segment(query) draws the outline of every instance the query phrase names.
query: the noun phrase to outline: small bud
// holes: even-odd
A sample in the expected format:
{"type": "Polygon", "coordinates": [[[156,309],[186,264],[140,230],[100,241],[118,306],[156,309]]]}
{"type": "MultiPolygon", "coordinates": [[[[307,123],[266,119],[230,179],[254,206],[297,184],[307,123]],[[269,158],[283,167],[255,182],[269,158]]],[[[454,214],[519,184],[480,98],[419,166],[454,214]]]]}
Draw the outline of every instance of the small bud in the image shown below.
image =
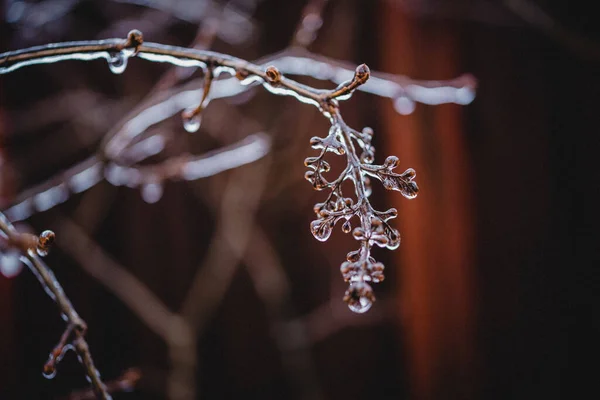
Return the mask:
{"type": "Polygon", "coordinates": [[[55,240],[55,233],[49,230],[46,230],[41,233],[38,240],[37,247],[37,253],[41,256],[46,256],[50,248],[55,240]]]}
{"type": "Polygon", "coordinates": [[[356,68],[355,73],[355,78],[361,82],[365,82],[369,78],[370,74],[370,70],[368,66],[365,64],[361,64],[356,68]]]}
{"type": "Polygon", "coordinates": [[[265,72],[266,73],[266,77],[269,83],[274,84],[279,83],[281,79],[281,74],[277,68],[273,66],[268,66],[265,72]]]}
{"type": "Polygon", "coordinates": [[[139,48],[143,43],[143,35],[141,31],[134,29],[135,30],[131,30],[128,34],[126,47],[130,48],[134,48],[135,53],[139,52],[139,48]]]}

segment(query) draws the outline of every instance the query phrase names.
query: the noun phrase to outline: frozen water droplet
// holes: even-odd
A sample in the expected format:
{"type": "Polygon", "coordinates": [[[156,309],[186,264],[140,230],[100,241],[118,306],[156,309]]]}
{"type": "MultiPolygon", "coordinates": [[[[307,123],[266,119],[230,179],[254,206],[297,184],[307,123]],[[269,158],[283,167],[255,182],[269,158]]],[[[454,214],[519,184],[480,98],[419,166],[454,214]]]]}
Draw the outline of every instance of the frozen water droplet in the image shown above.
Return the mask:
{"type": "Polygon", "coordinates": [[[356,313],[364,313],[368,311],[371,307],[373,303],[372,302],[372,301],[365,296],[361,296],[355,301],[350,302],[349,301],[348,306],[350,310],[356,313]]]}
{"type": "Polygon", "coordinates": [[[416,106],[414,101],[406,96],[402,95],[394,99],[394,107],[397,112],[403,115],[408,115],[412,113],[415,109],[416,106]]]}
{"type": "Polygon", "coordinates": [[[344,296],[343,300],[347,303],[350,310],[356,313],[365,313],[370,309],[375,298],[371,287],[368,283],[364,282],[363,278],[359,276],[359,279],[350,284],[344,296]]]}
{"type": "Polygon", "coordinates": [[[198,114],[194,116],[188,117],[184,117],[183,120],[183,125],[185,130],[190,133],[193,133],[198,131],[200,127],[201,123],[201,118],[198,114]]]}
{"type": "Polygon", "coordinates": [[[352,227],[350,222],[348,219],[342,226],[342,231],[345,233],[349,233],[351,231],[352,227]]]}
{"type": "Polygon", "coordinates": [[[123,52],[121,51],[116,53],[110,54],[108,60],[109,69],[115,74],[120,74],[124,72],[127,66],[128,56],[123,52]]]}
{"type": "Polygon", "coordinates": [[[334,224],[334,220],[330,218],[328,219],[323,219],[315,220],[311,222],[311,231],[313,235],[317,240],[322,241],[326,241],[330,237],[334,224]]]}
{"type": "Polygon", "coordinates": [[[48,250],[46,249],[42,249],[38,247],[36,250],[38,255],[41,257],[44,257],[48,255],[48,250]]]}
{"type": "Polygon", "coordinates": [[[151,204],[155,203],[161,199],[163,192],[163,186],[159,183],[149,183],[141,186],[141,194],[144,201],[151,204]]]}

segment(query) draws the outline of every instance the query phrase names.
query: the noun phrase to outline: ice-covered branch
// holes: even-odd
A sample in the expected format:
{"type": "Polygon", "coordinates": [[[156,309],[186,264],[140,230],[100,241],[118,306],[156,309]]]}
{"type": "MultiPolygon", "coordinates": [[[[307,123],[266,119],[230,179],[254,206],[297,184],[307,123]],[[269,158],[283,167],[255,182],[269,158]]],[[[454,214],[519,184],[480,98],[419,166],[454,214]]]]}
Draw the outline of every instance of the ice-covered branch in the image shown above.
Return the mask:
{"type": "MultiPolygon", "coordinates": [[[[198,86],[196,79],[183,88],[166,91],[160,91],[152,96],[143,107],[130,114],[127,120],[108,135],[99,151],[102,159],[114,160],[118,166],[123,166],[123,160],[133,158],[139,162],[162,151],[165,142],[161,136],[155,135],[140,141],[140,137],[151,127],[187,109],[198,108],[194,105],[200,98],[204,107],[211,100],[237,96],[254,87],[258,81],[248,85],[240,85],[239,79],[234,77],[215,80],[209,90],[193,88],[198,86]]],[[[466,105],[473,99],[476,83],[472,76],[466,75],[447,81],[417,81],[404,76],[371,72],[370,79],[355,89],[360,90],[393,100],[396,110],[406,115],[414,110],[415,102],[434,104],[449,102],[466,105]]],[[[92,187],[103,179],[104,167],[95,156],[53,177],[40,185],[21,193],[7,212],[11,220],[22,220],[37,211],[43,211],[68,199],[71,193],[77,193],[92,187]],[[52,197],[55,201],[43,201],[52,197]]],[[[275,66],[283,74],[311,77],[340,84],[352,78],[354,70],[351,64],[313,54],[296,45],[281,52],[254,62],[265,69],[270,65],[275,66]]],[[[5,72],[20,66],[8,52],[1,55],[0,70],[5,72]]],[[[315,24],[315,10],[306,13],[307,25],[315,24]]],[[[198,129],[198,119],[190,119],[186,125],[189,130],[198,129]]],[[[122,174],[118,181],[125,185],[129,184],[122,174]]],[[[140,176],[134,169],[128,176],[135,178],[140,176]]],[[[176,162],[167,162],[162,165],[180,164],[180,159],[176,162]]],[[[111,163],[110,171],[121,170],[111,163]]],[[[22,53],[19,63],[26,62],[22,53]]],[[[37,53],[32,50],[31,58],[37,53]]],[[[199,116],[197,111],[192,117],[199,116]]]]}
{"type": "MultiPolygon", "coordinates": [[[[260,83],[266,86],[270,83],[267,78],[265,64],[274,65],[284,74],[310,76],[318,79],[341,83],[352,76],[353,70],[349,64],[313,54],[298,48],[293,48],[253,63],[230,56],[204,50],[191,49],[152,43],[142,44],[141,32],[132,31],[127,39],[111,39],[96,41],[70,42],[35,47],[0,54],[0,74],[4,74],[25,66],[36,64],[44,64],[67,60],[85,60],[106,59],[112,71],[121,74],[126,68],[128,59],[134,55],[155,62],[165,62],[184,67],[205,67],[210,64],[218,68],[214,73],[231,72],[245,84],[260,83]]],[[[468,104],[473,100],[476,83],[472,75],[464,75],[451,81],[418,81],[402,76],[380,73],[371,74],[370,81],[358,89],[402,102],[406,99],[427,104],[438,104],[447,103],[468,104]]],[[[287,78],[282,85],[285,90],[278,93],[296,96],[306,102],[318,102],[320,93],[324,91],[307,87],[287,78]]],[[[231,94],[238,94],[242,89],[231,94]]],[[[229,81],[226,86],[232,87],[229,81]]]]}
{"type": "Polygon", "coordinates": [[[418,188],[414,180],[415,170],[409,169],[400,175],[391,171],[398,165],[398,159],[393,156],[388,157],[382,166],[373,165],[375,148],[371,145],[373,131],[368,127],[359,132],[349,127],[342,118],[336,99],[346,98],[369,79],[369,69],[363,64],[357,68],[353,78],[339,85],[330,95],[332,100],[328,114],[332,125],[326,138],[314,137],[310,140],[312,147],[320,151],[319,156],[306,158],[305,164],[309,169],[304,176],[318,190],[330,189],[330,193],[324,202],[316,204],[314,208],[317,218],[311,224],[311,230],[316,239],[324,242],[329,238],[336,223],[343,220],[342,229],[343,233],[352,233],[355,239],[360,242],[360,248],[347,254],[347,261],[341,265],[341,272],[345,281],[350,283],[344,298],[352,312],[363,313],[370,309],[375,298],[369,282],[381,282],[384,278],[383,271],[385,267],[370,255],[373,244],[393,250],[400,245],[400,233],[388,224],[388,220],[397,217],[397,210],[392,209],[382,212],[375,210],[368,199],[371,193],[369,175],[381,180],[386,189],[399,191],[408,199],[416,198],[418,188]],[[324,176],[330,169],[330,165],[324,158],[328,152],[346,156],[347,167],[330,183],[324,176]],[[354,188],[354,197],[345,197],[342,188],[343,181],[352,181],[354,188]],[[351,220],[357,216],[360,225],[352,230],[351,220]]]}
{"type": "MultiPolygon", "coordinates": [[[[373,78],[369,68],[363,63],[353,71],[345,64],[310,54],[301,49],[291,50],[259,63],[253,63],[231,56],[213,52],[144,42],[140,31],[134,30],[124,39],[60,43],[0,54],[0,74],[10,72],[25,66],[71,60],[84,60],[105,59],[113,73],[123,73],[129,59],[135,56],[153,62],[162,62],[184,67],[198,67],[202,69],[204,85],[197,105],[184,113],[184,126],[191,132],[199,128],[199,116],[212,96],[225,97],[234,95],[244,90],[239,88],[259,85],[275,95],[292,96],[301,102],[314,105],[332,123],[327,137],[312,137],[311,146],[321,151],[317,157],[309,157],[304,162],[309,169],[305,176],[317,190],[330,189],[330,193],[325,202],[315,205],[315,212],[318,218],[311,223],[311,231],[318,240],[324,241],[328,239],[335,224],[344,219],[342,230],[346,233],[352,231],[355,239],[360,242],[360,248],[348,254],[341,268],[343,278],[351,284],[344,298],[353,312],[365,312],[370,308],[375,297],[369,283],[383,280],[383,265],[371,258],[371,246],[376,245],[394,250],[400,243],[400,234],[387,222],[397,216],[397,210],[377,211],[369,204],[370,178],[379,179],[386,189],[399,191],[409,200],[417,196],[418,188],[414,181],[415,171],[410,168],[400,174],[393,171],[399,163],[395,156],[388,157],[382,165],[374,165],[374,148],[371,144],[373,132],[369,127],[359,132],[346,125],[340,112],[339,101],[349,99],[356,90],[362,90],[393,99],[396,109],[402,113],[411,113],[415,102],[434,104],[449,102],[468,104],[474,97],[475,80],[467,75],[448,82],[421,82],[402,77],[380,74],[373,78]],[[337,178],[329,183],[324,176],[331,168],[324,158],[327,151],[346,156],[347,166],[337,178]],[[285,73],[292,75],[306,75],[339,83],[333,90],[318,89],[288,78],[285,73]],[[355,197],[344,197],[341,186],[345,180],[353,181],[355,197]],[[352,230],[351,220],[354,216],[359,219],[359,226],[352,230]],[[230,85],[231,92],[219,93],[221,85],[230,85]],[[220,74],[227,74],[234,78],[223,79],[220,74]]],[[[128,129],[122,129],[106,140],[102,156],[118,165],[125,152],[131,157],[132,145],[138,143],[141,133],[150,125],[172,115],[173,107],[168,107],[166,112],[155,114],[147,119],[136,117],[143,126],[132,129],[134,118],[125,125],[128,129]]],[[[190,166],[189,160],[176,159],[163,164],[165,179],[181,175],[181,165],[190,166]]],[[[136,168],[134,172],[142,177],[144,169],[136,168]]],[[[151,112],[147,108],[139,114],[151,112]]]]}
{"type": "Polygon", "coordinates": [[[44,375],[49,378],[53,377],[56,372],[56,365],[68,350],[75,350],[81,362],[85,369],[94,393],[98,399],[110,399],[111,397],[100,377],[100,373],[95,366],[85,337],[87,326],[83,319],[78,314],[52,271],[42,260],[40,256],[46,255],[54,239],[54,233],[50,231],[44,231],[39,237],[28,233],[19,233],[1,212],[0,215],[0,240],[4,241],[3,245],[17,250],[21,253],[20,260],[26,264],[38,279],[47,294],[56,302],[67,325],[63,334],[58,344],[50,354],[48,362],[44,366],[44,375]]]}

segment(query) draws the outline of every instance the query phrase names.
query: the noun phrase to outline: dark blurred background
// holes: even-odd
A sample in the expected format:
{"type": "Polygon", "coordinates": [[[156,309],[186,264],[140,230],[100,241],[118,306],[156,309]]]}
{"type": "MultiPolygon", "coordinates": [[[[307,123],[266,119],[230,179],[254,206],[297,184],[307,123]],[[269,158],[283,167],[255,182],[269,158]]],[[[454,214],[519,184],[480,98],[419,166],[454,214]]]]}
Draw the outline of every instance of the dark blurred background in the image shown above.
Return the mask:
{"type": "MultiPolygon", "coordinates": [[[[235,142],[257,131],[267,132],[273,142],[270,154],[257,162],[201,180],[166,182],[161,200],[151,205],[143,200],[139,188],[115,187],[105,181],[45,212],[36,213],[21,224],[20,229],[56,230],[59,243],[46,259],[89,327],[89,345],[106,382],[116,379],[129,368],[138,368],[143,377],[132,393],[115,393],[117,399],[203,398],[336,399],[574,399],[586,381],[586,371],[574,346],[590,331],[583,323],[592,320],[597,274],[584,267],[597,258],[596,230],[599,222],[597,117],[600,94],[600,30],[590,5],[540,0],[473,1],[469,0],[329,0],[322,11],[322,26],[308,48],[316,53],[390,73],[432,80],[450,79],[468,71],[478,79],[477,97],[471,105],[421,105],[409,116],[397,114],[390,100],[359,92],[341,106],[347,122],[354,127],[373,126],[377,163],[392,154],[399,156],[402,168],[415,167],[421,192],[411,202],[374,184],[373,202],[380,210],[393,205],[400,211],[395,224],[404,238],[399,250],[374,254],[386,265],[386,281],[375,286],[378,300],[367,314],[353,315],[341,300],[345,289],[338,267],[356,243],[337,228],[329,242],[318,243],[309,232],[313,204],[325,198],[304,180],[303,158],[313,154],[308,138],[327,133],[328,123],[313,107],[255,90],[252,96],[211,102],[198,133],[185,133],[177,114],[150,129],[168,140],[164,151],[153,162],[186,152],[201,154],[235,142]],[[96,277],[107,276],[126,287],[133,278],[152,293],[131,307],[96,277]],[[145,306],[168,324],[151,326],[136,310],[145,306]],[[179,328],[181,309],[193,316],[193,329],[179,328]],[[589,306],[586,319],[575,317],[589,306]],[[196,297],[185,300],[192,287],[196,297]]],[[[145,98],[164,74],[171,73],[170,83],[189,80],[180,69],[133,59],[123,75],[111,75],[104,61],[62,63],[30,67],[0,77],[0,185],[2,209],[7,208],[26,191],[95,153],[103,138],[145,98]]],[[[197,1],[5,0],[0,12],[0,52],[58,41],[124,37],[131,28],[141,29],[147,41],[202,47],[254,60],[286,48],[292,42],[306,2],[265,0],[197,1]]],[[[41,369],[65,325],[31,272],[25,271],[10,278],[0,276],[0,399],[59,399],[88,386],[74,354],[67,353],[54,380],[43,379],[41,369]]],[[[307,79],[307,83],[327,88],[334,85],[307,79]]],[[[140,293],[125,289],[134,299],[140,293]]]]}

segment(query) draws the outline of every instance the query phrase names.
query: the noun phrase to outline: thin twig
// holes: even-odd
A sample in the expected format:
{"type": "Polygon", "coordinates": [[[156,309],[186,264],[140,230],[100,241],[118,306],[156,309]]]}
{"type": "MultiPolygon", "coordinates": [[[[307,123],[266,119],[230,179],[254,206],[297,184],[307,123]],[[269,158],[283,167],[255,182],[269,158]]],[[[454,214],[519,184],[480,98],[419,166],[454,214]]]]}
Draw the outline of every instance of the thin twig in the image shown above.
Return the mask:
{"type": "MultiPolygon", "coordinates": [[[[118,124],[117,128],[107,134],[98,156],[94,156],[36,186],[26,190],[18,195],[7,213],[13,221],[25,219],[31,215],[36,209],[33,196],[55,189],[53,193],[65,192],[56,198],[67,200],[70,195],[69,191],[76,193],[90,188],[102,180],[103,168],[99,160],[112,160],[119,165],[128,165],[125,161],[135,147],[145,149],[146,153],[135,161],[139,162],[161,151],[164,139],[153,136],[140,142],[136,141],[149,127],[177,114],[183,109],[189,108],[198,98],[206,96],[203,89],[192,89],[199,85],[195,79],[185,86],[174,90],[160,91],[153,94],[141,105],[128,114],[123,121],[118,124]]],[[[392,99],[398,111],[404,113],[411,112],[414,107],[413,101],[429,104],[438,104],[448,102],[467,104],[473,99],[476,83],[472,76],[467,75],[448,81],[418,81],[404,76],[370,72],[370,79],[354,89],[392,99]]],[[[282,74],[303,75],[340,84],[351,78],[354,71],[351,64],[310,53],[301,47],[295,46],[273,55],[256,61],[255,65],[275,65],[282,74]]],[[[210,94],[206,94],[207,100],[231,97],[248,91],[253,85],[240,86],[237,78],[225,78],[212,82],[210,94]]],[[[3,53],[0,57],[5,58],[0,64],[0,71],[8,53],[3,53]]],[[[132,176],[140,176],[134,172],[132,176]]],[[[124,181],[122,184],[132,185],[124,181]]]]}
{"type": "MultiPolygon", "coordinates": [[[[46,265],[36,253],[37,249],[30,245],[26,247],[18,244],[28,243],[28,240],[23,240],[23,236],[27,236],[18,232],[2,213],[0,213],[0,230],[10,246],[11,242],[21,253],[21,259],[31,270],[38,279],[45,291],[57,304],[67,322],[67,326],[59,344],[60,350],[57,356],[61,354],[71,333],[75,334],[75,338],[72,342],[90,381],[93,390],[98,399],[110,399],[111,397],[100,377],[100,373],[95,366],[87,343],[84,336],[87,329],[87,325],[77,312],[50,268],[46,265]]],[[[54,369],[54,362],[47,367],[54,369]]],[[[44,372],[54,372],[48,370],[44,372]]]]}

